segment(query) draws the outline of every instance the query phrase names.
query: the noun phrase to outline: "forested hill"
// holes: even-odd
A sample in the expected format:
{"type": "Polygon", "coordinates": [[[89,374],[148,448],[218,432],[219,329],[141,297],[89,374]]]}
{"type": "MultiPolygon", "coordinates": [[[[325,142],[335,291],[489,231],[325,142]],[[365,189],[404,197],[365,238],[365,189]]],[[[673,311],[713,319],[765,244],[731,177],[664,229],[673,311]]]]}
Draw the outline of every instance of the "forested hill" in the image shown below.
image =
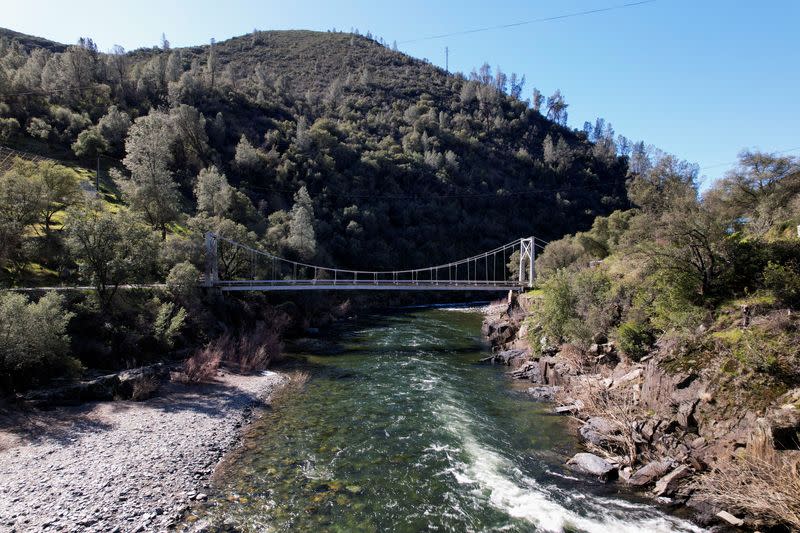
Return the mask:
{"type": "Polygon", "coordinates": [[[0,143],[29,147],[35,138],[39,150],[69,147],[88,162],[99,151],[120,161],[128,155],[117,181],[132,181],[132,187],[122,187],[127,204],[140,209],[155,228],[173,232],[176,225],[198,231],[226,220],[268,249],[317,261],[357,267],[419,266],[464,256],[532,233],[548,239],[588,227],[595,217],[626,206],[627,148],[619,158],[611,129],[580,133],[566,128],[566,105],[558,92],[547,100],[517,77],[484,67],[468,76],[454,75],[363,36],[335,32],[281,31],[258,32],[211,45],[173,49],[165,42],[156,48],[104,54],[87,38],[61,52],[55,43],[2,30],[0,60],[0,143]],[[169,148],[161,156],[165,173],[177,186],[176,209],[160,217],[148,212],[134,187],[145,180],[131,155],[138,141],[128,134],[131,122],[169,148]],[[197,205],[197,175],[214,165],[237,190],[231,202],[215,211],[197,205]],[[307,244],[308,226],[297,214],[307,202],[298,192],[304,185],[312,202],[313,247],[307,244]],[[201,214],[217,221],[197,221],[201,214]]]}

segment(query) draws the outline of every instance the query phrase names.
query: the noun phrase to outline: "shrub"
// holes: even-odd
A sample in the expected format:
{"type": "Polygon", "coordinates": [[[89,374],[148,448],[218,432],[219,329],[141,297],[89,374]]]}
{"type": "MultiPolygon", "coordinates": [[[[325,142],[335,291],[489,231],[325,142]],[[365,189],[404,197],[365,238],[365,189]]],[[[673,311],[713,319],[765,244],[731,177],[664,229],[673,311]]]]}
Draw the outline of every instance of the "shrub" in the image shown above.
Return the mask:
{"type": "Polygon", "coordinates": [[[629,320],[619,326],[616,336],[619,348],[623,353],[634,361],[638,361],[647,354],[649,348],[654,340],[654,336],[650,326],[642,322],[629,320]]]}
{"type": "Polygon", "coordinates": [[[259,323],[254,329],[240,337],[233,350],[227,350],[225,354],[225,362],[237,367],[238,371],[245,373],[263,370],[280,357],[283,346],[280,339],[283,332],[290,323],[289,316],[279,311],[270,311],[266,317],[265,321],[259,323]]]}
{"type": "Polygon", "coordinates": [[[22,390],[41,383],[53,377],[60,376],[72,377],[81,370],[80,364],[69,355],[70,339],[66,332],[67,326],[74,314],[63,309],[64,300],[62,296],[51,292],[40,298],[38,302],[29,302],[23,295],[8,293],[0,294],[0,375],[6,376],[7,383],[4,385],[11,390],[22,390]]]}
{"type": "Polygon", "coordinates": [[[16,134],[20,130],[20,125],[18,121],[14,118],[0,118],[0,142],[9,142],[16,134]]]}
{"type": "Polygon", "coordinates": [[[183,328],[187,316],[186,311],[183,307],[177,307],[173,302],[165,302],[159,306],[155,319],[153,328],[154,334],[163,344],[170,348],[174,347],[176,338],[179,336],[180,332],[183,328]]]}
{"type": "Polygon", "coordinates": [[[183,302],[191,302],[195,301],[199,294],[200,272],[195,266],[188,262],[181,262],[172,267],[166,279],[167,288],[170,294],[183,302]]]}
{"type": "Polygon", "coordinates": [[[224,335],[198,350],[189,358],[184,362],[183,369],[183,376],[185,380],[191,383],[197,383],[209,380],[216,375],[217,370],[222,360],[225,348],[231,345],[231,339],[229,335],[224,335]]]}
{"type": "Polygon", "coordinates": [[[543,284],[542,322],[545,333],[555,341],[561,341],[567,333],[569,322],[577,317],[575,313],[575,296],[571,287],[570,277],[563,271],[558,271],[543,284]]]}
{"type": "Polygon", "coordinates": [[[138,380],[134,383],[131,398],[134,401],[143,401],[152,397],[159,389],[161,385],[161,380],[155,376],[151,376],[138,380]]]}
{"type": "Polygon", "coordinates": [[[796,262],[792,261],[785,265],[769,262],[763,273],[764,283],[767,288],[772,290],[778,298],[788,305],[795,306],[800,305],[800,267],[796,262]]]}
{"type": "Polygon", "coordinates": [[[581,246],[571,237],[565,237],[565,238],[549,243],[542,252],[536,259],[535,264],[537,275],[543,278],[548,278],[554,275],[557,271],[572,267],[580,261],[588,262],[589,257],[581,246]]]}

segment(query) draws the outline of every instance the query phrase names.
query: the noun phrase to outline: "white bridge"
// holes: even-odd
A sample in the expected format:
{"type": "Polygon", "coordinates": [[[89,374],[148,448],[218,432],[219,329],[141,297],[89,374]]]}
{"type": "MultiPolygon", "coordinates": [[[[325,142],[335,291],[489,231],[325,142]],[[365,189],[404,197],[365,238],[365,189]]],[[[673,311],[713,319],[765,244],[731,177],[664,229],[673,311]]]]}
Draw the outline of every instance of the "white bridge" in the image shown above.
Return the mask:
{"type": "Polygon", "coordinates": [[[535,275],[534,265],[537,247],[541,249],[546,242],[534,237],[521,238],[486,252],[464,259],[440,265],[416,269],[369,271],[325,267],[286,259],[210,232],[205,235],[206,258],[205,287],[229,291],[367,290],[488,291],[522,290],[533,286],[535,275]],[[515,251],[519,255],[509,264],[515,251]]]}

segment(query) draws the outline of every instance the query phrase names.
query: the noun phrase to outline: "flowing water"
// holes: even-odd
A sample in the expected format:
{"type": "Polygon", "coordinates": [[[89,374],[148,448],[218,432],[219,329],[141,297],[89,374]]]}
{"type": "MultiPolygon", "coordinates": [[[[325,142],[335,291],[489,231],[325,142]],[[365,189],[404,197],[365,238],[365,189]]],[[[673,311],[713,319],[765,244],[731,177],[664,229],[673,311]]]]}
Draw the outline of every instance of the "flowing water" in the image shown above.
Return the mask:
{"type": "Polygon", "coordinates": [[[548,414],[546,406],[526,400],[524,394],[510,388],[501,368],[475,364],[489,350],[479,337],[481,315],[475,311],[452,309],[419,309],[386,316],[377,316],[338,326],[330,334],[330,346],[297,354],[311,377],[302,393],[288,395],[257,423],[242,449],[232,457],[207,507],[208,518],[223,528],[241,531],[592,531],[694,531],[699,529],[644,502],[616,493],[620,488],[575,479],[562,467],[565,455],[575,451],[574,429],[568,429],[563,418],[548,414]]]}

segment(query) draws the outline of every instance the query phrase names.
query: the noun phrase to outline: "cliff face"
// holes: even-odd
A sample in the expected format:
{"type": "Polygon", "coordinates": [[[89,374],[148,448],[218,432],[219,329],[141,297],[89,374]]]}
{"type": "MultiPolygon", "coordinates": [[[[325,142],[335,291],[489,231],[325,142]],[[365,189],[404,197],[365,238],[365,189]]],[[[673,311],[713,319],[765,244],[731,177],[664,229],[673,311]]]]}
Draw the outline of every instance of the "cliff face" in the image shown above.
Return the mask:
{"type": "Polygon", "coordinates": [[[754,513],[750,506],[740,506],[731,493],[725,494],[725,487],[744,476],[758,477],[767,492],[760,497],[782,500],[779,473],[789,472],[789,484],[796,483],[796,466],[800,456],[800,388],[790,390],[773,400],[750,401],[747,382],[730,383],[720,379],[720,369],[711,365],[690,369],[677,364],[681,359],[669,342],[658,343],[649,354],[636,363],[621,355],[613,343],[598,342],[583,350],[573,345],[549,346],[529,346],[528,334],[535,331],[535,298],[524,295],[510,298],[505,306],[493,308],[485,320],[483,331],[492,344],[495,362],[511,365],[510,377],[531,381],[529,392],[535,400],[556,401],[555,412],[573,414],[584,422],[579,434],[590,454],[579,454],[567,464],[576,471],[608,481],[613,478],[675,504],[691,507],[701,523],[745,526],[753,529],[791,524],[791,515],[800,503],[789,495],[783,521],[773,512],[754,513]]]}

